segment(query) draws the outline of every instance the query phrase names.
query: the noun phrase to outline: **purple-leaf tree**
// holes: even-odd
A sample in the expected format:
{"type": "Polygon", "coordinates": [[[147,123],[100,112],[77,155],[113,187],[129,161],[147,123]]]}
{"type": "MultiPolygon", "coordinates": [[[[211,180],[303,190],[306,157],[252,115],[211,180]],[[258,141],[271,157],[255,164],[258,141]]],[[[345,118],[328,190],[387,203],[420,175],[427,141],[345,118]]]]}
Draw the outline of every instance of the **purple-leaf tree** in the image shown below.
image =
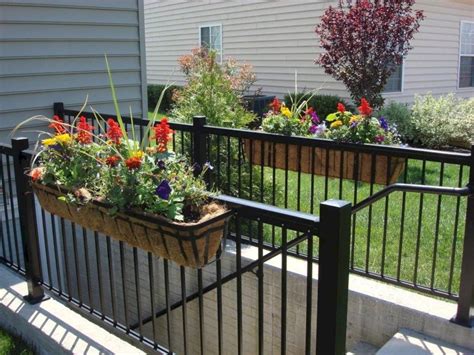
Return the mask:
{"type": "Polygon", "coordinates": [[[353,99],[358,104],[363,96],[375,107],[383,106],[383,98],[381,94],[389,78],[411,48],[410,41],[418,30],[421,22],[424,18],[423,12],[414,10],[413,6],[416,0],[339,0],[339,4],[335,7],[330,6],[325,12],[315,30],[316,34],[320,36],[320,45],[324,52],[315,61],[324,68],[326,73],[343,82],[350,92],[353,99]]]}

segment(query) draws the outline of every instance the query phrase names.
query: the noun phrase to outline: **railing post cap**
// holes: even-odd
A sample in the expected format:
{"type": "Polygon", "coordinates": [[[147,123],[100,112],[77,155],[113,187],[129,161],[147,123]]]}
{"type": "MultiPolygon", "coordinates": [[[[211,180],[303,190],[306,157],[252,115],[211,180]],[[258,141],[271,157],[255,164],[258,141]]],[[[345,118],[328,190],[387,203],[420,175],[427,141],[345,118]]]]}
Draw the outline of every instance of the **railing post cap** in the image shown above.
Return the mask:
{"type": "Polygon", "coordinates": [[[328,200],[321,202],[321,207],[325,206],[323,207],[334,209],[351,208],[352,205],[351,202],[343,200],[331,199],[329,200],[328,200]]]}
{"type": "Polygon", "coordinates": [[[29,148],[29,139],[26,137],[15,137],[11,139],[11,144],[13,149],[20,150],[24,150],[29,148]]]}
{"type": "Polygon", "coordinates": [[[197,115],[193,116],[193,125],[195,125],[204,126],[206,123],[206,116],[200,115],[197,115]]]}

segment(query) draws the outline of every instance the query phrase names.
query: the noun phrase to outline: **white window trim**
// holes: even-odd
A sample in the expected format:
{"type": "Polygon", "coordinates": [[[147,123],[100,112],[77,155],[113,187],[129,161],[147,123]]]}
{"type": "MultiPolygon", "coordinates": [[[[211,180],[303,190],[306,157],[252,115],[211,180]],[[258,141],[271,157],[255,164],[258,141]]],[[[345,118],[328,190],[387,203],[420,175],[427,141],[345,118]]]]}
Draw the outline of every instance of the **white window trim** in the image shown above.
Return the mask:
{"type": "Polygon", "coordinates": [[[462,20],[460,21],[459,30],[459,39],[458,43],[459,47],[458,52],[458,62],[457,83],[457,90],[462,91],[470,91],[474,90],[474,87],[470,86],[466,87],[460,87],[460,76],[461,56],[466,57],[474,57],[474,54],[467,54],[461,55],[461,51],[462,27],[463,23],[469,23],[474,25],[474,21],[462,20]]]}
{"type": "Polygon", "coordinates": [[[201,29],[207,27],[219,27],[220,29],[220,59],[219,63],[222,64],[223,58],[223,37],[222,24],[220,23],[211,23],[207,24],[204,24],[199,26],[198,32],[199,38],[199,47],[201,47],[201,29]]]}
{"type": "Polygon", "coordinates": [[[405,65],[406,61],[404,57],[403,59],[402,62],[402,69],[401,82],[401,86],[400,91],[395,91],[384,93],[386,92],[382,92],[382,96],[388,96],[388,97],[392,96],[396,96],[404,93],[405,87],[405,65]]]}

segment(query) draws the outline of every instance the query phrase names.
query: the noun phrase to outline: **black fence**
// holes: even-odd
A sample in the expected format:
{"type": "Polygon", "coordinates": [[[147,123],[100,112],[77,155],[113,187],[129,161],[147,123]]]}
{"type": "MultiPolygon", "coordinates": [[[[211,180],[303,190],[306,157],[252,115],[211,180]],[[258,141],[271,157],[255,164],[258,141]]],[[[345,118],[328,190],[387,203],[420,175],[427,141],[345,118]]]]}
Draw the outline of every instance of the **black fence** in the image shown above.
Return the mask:
{"type": "Polygon", "coordinates": [[[153,255],[49,213],[36,203],[26,172],[32,157],[27,138],[12,139],[12,146],[0,145],[0,157],[5,160],[1,172],[4,197],[8,196],[11,206],[3,211],[0,244],[0,261],[26,276],[29,291],[25,298],[30,304],[45,300],[44,288],[49,290],[59,297],[90,314],[91,318],[100,320],[161,353],[186,353],[199,347],[201,354],[234,352],[240,354],[258,351],[261,355],[270,347],[275,350],[275,345],[266,343],[267,333],[276,331],[267,322],[275,314],[274,303],[278,302],[279,329],[277,346],[284,354],[290,345],[287,335],[289,331],[297,326],[304,331],[291,339],[291,346],[307,353],[328,354],[345,354],[348,291],[351,203],[335,200],[322,203],[320,217],[301,212],[293,211],[229,196],[221,195],[218,199],[233,209],[234,213],[222,256],[202,269],[188,269],[153,255]],[[298,248],[308,250],[305,262],[306,275],[299,279],[303,289],[293,290],[289,285],[289,256],[298,248]],[[270,250],[264,247],[264,232],[268,226],[281,236],[281,245],[270,250]],[[317,243],[320,254],[317,295],[313,290],[314,285],[313,272],[314,263],[312,249],[317,243]],[[255,256],[247,255],[249,247],[242,227],[247,225],[254,226],[255,256]],[[277,257],[281,259],[281,268],[266,267],[265,263],[277,257]],[[247,329],[249,313],[257,324],[254,334],[247,329]],[[294,301],[296,296],[305,298],[301,304],[294,301]],[[273,300],[271,306],[265,303],[269,294],[273,300]],[[297,308],[301,318],[293,318],[297,308]]]}
{"type": "MultiPolygon", "coordinates": [[[[176,133],[173,140],[173,150],[199,163],[210,162],[214,167],[208,183],[228,195],[318,215],[319,204],[329,199],[350,200],[354,206],[351,229],[350,268],[351,272],[422,292],[457,301],[462,294],[461,285],[474,283],[474,266],[466,268],[463,260],[472,260],[472,249],[474,210],[472,206],[473,167],[474,151],[455,152],[366,144],[342,144],[328,140],[285,136],[241,129],[207,126],[204,117],[194,117],[193,124],[175,123],[170,124],[176,133]],[[372,197],[384,191],[395,183],[409,185],[412,189],[393,189],[381,199],[374,201],[372,197]],[[462,189],[448,194],[449,188],[462,189]],[[417,185],[432,186],[429,191],[417,185]]],[[[281,237],[273,227],[264,229],[264,246],[271,249],[281,245],[281,237]]],[[[71,121],[79,112],[64,109],[62,104],[58,104],[55,111],[71,121]]],[[[141,136],[149,120],[134,119],[133,124],[141,136]]],[[[244,233],[248,243],[257,244],[253,229],[250,224],[244,233]]],[[[306,258],[306,248],[298,247],[290,255],[306,258]]],[[[312,258],[317,262],[319,253],[315,245],[312,258]]],[[[132,122],[129,118],[125,118],[129,129],[132,122]]],[[[93,119],[93,114],[83,113],[88,118],[93,119]]]]}
{"type": "MultiPolygon", "coordinates": [[[[286,283],[285,260],[291,255],[307,262],[307,282],[312,279],[312,262],[320,262],[320,287],[324,286],[324,264],[330,262],[324,249],[323,202],[332,199],[352,201],[353,206],[350,221],[336,224],[341,228],[349,228],[348,270],[358,274],[457,301],[458,312],[454,319],[457,323],[469,326],[473,316],[471,305],[474,300],[474,152],[444,152],[411,148],[374,145],[338,144],[328,140],[289,137],[246,130],[207,126],[204,117],[195,117],[192,124],[171,123],[175,133],[172,144],[174,151],[187,156],[198,164],[211,163],[215,168],[208,176],[209,185],[220,189],[238,207],[228,242],[236,255],[232,258],[224,257],[203,270],[192,273],[183,268],[175,270],[172,264],[52,216],[36,207],[36,214],[37,228],[27,233],[31,238],[22,244],[18,216],[31,207],[31,200],[16,199],[16,190],[26,188],[14,181],[23,155],[21,143],[15,148],[1,146],[4,217],[1,252],[3,261],[21,272],[25,272],[22,245],[33,245],[40,235],[39,256],[25,254],[29,262],[42,264],[42,273],[30,275],[31,295],[42,284],[108,322],[159,350],[186,351],[191,340],[187,317],[189,302],[198,301],[199,347],[204,352],[209,337],[204,321],[206,297],[216,291],[216,327],[217,351],[234,345],[225,335],[223,283],[236,283],[236,352],[245,352],[245,330],[242,317],[243,297],[246,293],[241,280],[257,267],[258,350],[262,353],[265,345],[264,337],[263,294],[265,287],[261,286],[263,263],[269,259],[281,255],[283,271],[281,282],[281,348],[286,346],[288,291],[286,283]],[[172,313],[179,311],[182,322],[179,339],[184,339],[180,347],[174,335],[172,313]],[[258,255],[254,262],[242,257],[242,245],[257,247],[258,255]],[[320,215],[322,219],[313,230],[302,228],[313,215],[320,215]],[[144,294],[148,294],[148,303],[143,305],[144,294]],[[311,238],[315,234],[319,236],[319,243],[311,238]],[[153,330],[148,334],[146,329],[151,323],[153,330]],[[159,334],[168,334],[165,340],[159,334]],[[79,274],[75,270],[86,270],[79,274]]],[[[70,123],[78,113],[56,103],[54,112],[70,123]]],[[[344,315],[335,313],[335,297],[323,298],[333,320],[344,315]]],[[[133,119],[135,129],[141,139],[149,120],[133,119]]],[[[315,348],[314,337],[305,337],[306,351],[315,348]]],[[[311,316],[306,317],[304,335],[311,333],[311,316]]],[[[327,336],[332,345],[341,344],[341,337],[327,336]]],[[[306,297],[308,315],[311,308],[308,285],[306,297]]],[[[339,299],[341,310],[345,312],[345,300],[339,299]]],[[[131,128],[132,120],[125,118],[127,129],[131,128]]],[[[93,113],[82,113],[90,120],[94,119],[93,113]]]]}

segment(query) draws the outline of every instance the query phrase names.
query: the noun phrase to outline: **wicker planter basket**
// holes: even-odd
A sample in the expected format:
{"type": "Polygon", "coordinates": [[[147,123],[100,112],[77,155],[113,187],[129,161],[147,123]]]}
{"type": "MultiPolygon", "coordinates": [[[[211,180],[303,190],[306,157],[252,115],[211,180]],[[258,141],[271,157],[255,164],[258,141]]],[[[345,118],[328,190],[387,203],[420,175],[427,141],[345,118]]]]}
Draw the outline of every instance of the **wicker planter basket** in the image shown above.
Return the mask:
{"type": "Polygon", "coordinates": [[[232,211],[221,208],[216,208],[205,218],[195,223],[175,223],[163,217],[144,212],[136,211],[119,212],[113,216],[109,215],[110,206],[97,201],[91,201],[84,206],[80,206],[59,200],[58,198],[66,193],[57,188],[36,183],[32,183],[33,190],[36,195],[41,206],[46,210],[51,213],[69,220],[89,229],[105,234],[115,239],[150,252],[160,257],[171,260],[182,266],[200,268],[209,263],[219,250],[221,241],[227,230],[227,225],[232,211]]]}
{"type": "MultiPolygon", "coordinates": [[[[372,182],[372,157],[370,153],[357,153],[349,151],[343,151],[331,149],[314,148],[315,156],[313,159],[313,147],[301,146],[301,151],[299,154],[297,145],[288,144],[288,155],[286,149],[286,144],[280,143],[275,143],[264,141],[263,146],[264,150],[263,161],[264,166],[293,171],[338,178],[351,179],[368,183],[372,182]],[[341,161],[343,158],[342,171],[341,170],[341,161]],[[356,164],[357,156],[358,154],[358,163],[356,164]]],[[[375,155],[375,162],[373,183],[385,185],[395,183],[405,168],[405,160],[402,158],[392,157],[390,161],[390,170],[387,156],[375,155]]],[[[262,140],[253,140],[251,152],[250,139],[244,139],[244,149],[246,156],[250,159],[252,164],[257,165],[262,165],[262,140]]]]}

